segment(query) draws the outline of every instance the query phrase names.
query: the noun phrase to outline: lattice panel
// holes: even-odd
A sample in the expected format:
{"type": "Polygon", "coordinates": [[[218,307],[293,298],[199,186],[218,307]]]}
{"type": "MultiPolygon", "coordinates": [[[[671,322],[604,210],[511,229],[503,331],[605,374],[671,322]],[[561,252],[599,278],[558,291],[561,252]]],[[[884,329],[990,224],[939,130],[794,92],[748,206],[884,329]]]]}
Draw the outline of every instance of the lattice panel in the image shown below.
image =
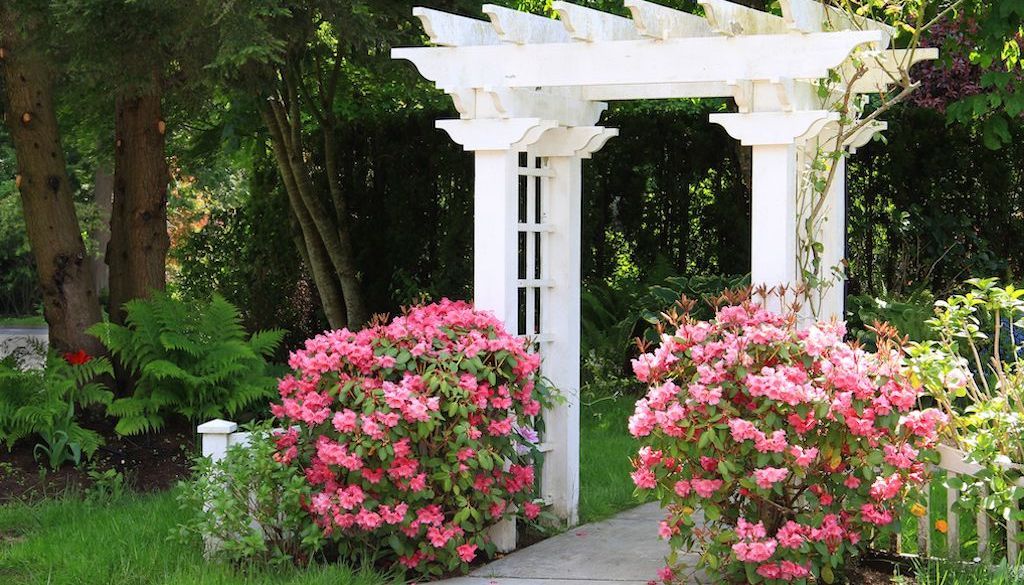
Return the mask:
{"type": "Polygon", "coordinates": [[[545,261],[548,246],[547,236],[553,227],[544,222],[549,186],[554,175],[545,158],[531,155],[527,152],[520,152],[518,166],[518,206],[517,229],[518,253],[517,292],[518,297],[517,334],[529,337],[539,345],[547,339],[546,332],[542,331],[541,318],[545,305],[545,291],[555,284],[547,277],[545,261]]]}

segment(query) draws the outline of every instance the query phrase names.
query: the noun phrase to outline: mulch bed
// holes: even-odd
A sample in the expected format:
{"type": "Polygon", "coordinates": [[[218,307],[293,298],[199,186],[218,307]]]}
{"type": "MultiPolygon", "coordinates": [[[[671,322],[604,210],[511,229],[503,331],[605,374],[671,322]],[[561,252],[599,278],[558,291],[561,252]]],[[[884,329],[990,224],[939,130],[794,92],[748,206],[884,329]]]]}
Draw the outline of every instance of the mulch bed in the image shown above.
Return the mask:
{"type": "Polygon", "coordinates": [[[67,491],[85,491],[91,484],[89,470],[103,471],[114,469],[123,474],[128,485],[136,491],[151,492],[165,490],[189,475],[192,457],[199,450],[194,427],[183,423],[170,426],[160,432],[130,437],[117,436],[106,422],[95,427],[106,439],[106,444],[97,451],[91,460],[77,467],[67,465],[56,471],[49,470],[42,461],[36,461],[33,455],[34,443],[29,440],[22,441],[11,451],[0,445],[0,504],[15,500],[34,500],[57,496],[67,491]]]}

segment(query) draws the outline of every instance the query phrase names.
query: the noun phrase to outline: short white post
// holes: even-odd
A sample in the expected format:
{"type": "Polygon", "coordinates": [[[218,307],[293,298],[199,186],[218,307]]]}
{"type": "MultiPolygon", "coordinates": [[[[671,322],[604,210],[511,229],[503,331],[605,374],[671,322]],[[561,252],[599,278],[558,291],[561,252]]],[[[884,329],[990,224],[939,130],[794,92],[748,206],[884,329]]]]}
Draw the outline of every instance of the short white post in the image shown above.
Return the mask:
{"type": "Polygon", "coordinates": [[[236,432],[238,427],[237,423],[220,419],[215,419],[197,426],[197,432],[202,436],[202,455],[209,458],[214,462],[222,460],[226,455],[231,442],[231,435],[236,432]]]}

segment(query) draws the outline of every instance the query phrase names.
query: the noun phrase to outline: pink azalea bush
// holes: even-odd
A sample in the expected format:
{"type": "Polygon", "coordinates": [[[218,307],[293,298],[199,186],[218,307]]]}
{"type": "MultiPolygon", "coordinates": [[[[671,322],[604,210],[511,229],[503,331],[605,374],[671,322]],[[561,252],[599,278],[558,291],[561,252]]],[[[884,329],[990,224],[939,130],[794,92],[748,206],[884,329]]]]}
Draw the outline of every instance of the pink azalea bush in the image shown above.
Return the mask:
{"type": "MultiPolygon", "coordinates": [[[[675,335],[664,334],[659,347],[633,361],[635,375],[650,387],[629,421],[630,432],[643,443],[634,462],[633,479],[639,491],[654,493],[668,513],[659,530],[675,551],[694,550],[701,553],[701,565],[717,580],[755,583],[832,582],[845,563],[872,542],[897,531],[905,497],[924,482],[924,462],[935,459],[936,429],[947,421],[936,409],[915,410],[920,390],[910,382],[894,332],[880,328],[877,354],[844,342],[845,329],[842,323],[820,323],[801,330],[790,320],[748,303],[720,308],[712,321],[696,321],[684,316],[668,323],[675,335]],[[694,517],[695,509],[703,512],[703,521],[694,517]]],[[[679,575],[679,568],[671,563],[659,575],[667,584],[679,575]]]]}
{"type": "Polygon", "coordinates": [[[280,427],[291,429],[277,438],[277,458],[302,468],[312,493],[305,507],[324,536],[335,539],[345,555],[383,547],[382,555],[420,575],[437,574],[464,568],[479,556],[494,552],[485,532],[488,527],[519,511],[532,520],[541,510],[534,500],[535,471],[531,460],[538,439],[532,423],[540,411],[542,395],[535,380],[540,357],[527,352],[525,341],[508,334],[491,314],[473,310],[467,303],[446,301],[413,308],[391,322],[372,326],[356,333],[344,329],[325,333],[307,341],[304,348],[292,354],[289,364],[296,371],[279,383],[281,402],[271,407],[280,427]]]}

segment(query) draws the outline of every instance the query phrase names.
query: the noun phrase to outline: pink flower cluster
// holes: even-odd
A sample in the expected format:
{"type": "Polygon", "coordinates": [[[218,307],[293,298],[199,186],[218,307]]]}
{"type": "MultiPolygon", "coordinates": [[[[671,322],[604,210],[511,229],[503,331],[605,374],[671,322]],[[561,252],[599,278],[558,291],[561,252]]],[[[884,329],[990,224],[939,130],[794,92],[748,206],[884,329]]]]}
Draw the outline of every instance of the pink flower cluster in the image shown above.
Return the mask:
{"type": "Polygon", "coordinates": [[[280,402],[270,407],[286,431],[277,437],[278,460],[299,466],[314,491],[306,508],[324,535],[347,541],[388,542],[395,561],[423,575],[435,567],[451,570],[454,565],[472,562],[481,551],[494,552],[484,529],[517,510],[534,519],[541,507],[533,502],[535,478],[531,455],[538,440],[532,420],[541,411],[541,393],[535,382],[540,357],[528,352],[524,341],[508,334],[491,314],[473,310],[467,303],[447,301],[415,307],[397,319],[356,332],[344,330],[326,332],[306,342],[304,349],[292,353],[288,364],[296,371],[279,382],[280,402]]]}
{"type": "Polygon", "coordinates": [[[636,377],[650,386],[647,395],[638,401],[628,429],[643,444],[634,462],[633,481],[640,490],[660,490],[669,512],[658,533],[677,547],[699,545],[712,557],[729,560],[705,569],[726,579],[741,578],[751,569],[770,584],[806,579],[821,568],[857,554],[866,535],[886,536],[909,488],[924,482],[924,456],[932,452],[938,429],[947,421],[937,409],[914,410],[921,390],[912,384],[894,336],[880,335],[876,353],[846,342],[843,323],[819,323],[806,328],[751,303],[721,308],[712,321],[693,321],[687,317],[671,322],[658,347],[633,361],[636,377]],[[708,522],[702,527],[687,518],[694,509],[703,509],[708,522]]]}

